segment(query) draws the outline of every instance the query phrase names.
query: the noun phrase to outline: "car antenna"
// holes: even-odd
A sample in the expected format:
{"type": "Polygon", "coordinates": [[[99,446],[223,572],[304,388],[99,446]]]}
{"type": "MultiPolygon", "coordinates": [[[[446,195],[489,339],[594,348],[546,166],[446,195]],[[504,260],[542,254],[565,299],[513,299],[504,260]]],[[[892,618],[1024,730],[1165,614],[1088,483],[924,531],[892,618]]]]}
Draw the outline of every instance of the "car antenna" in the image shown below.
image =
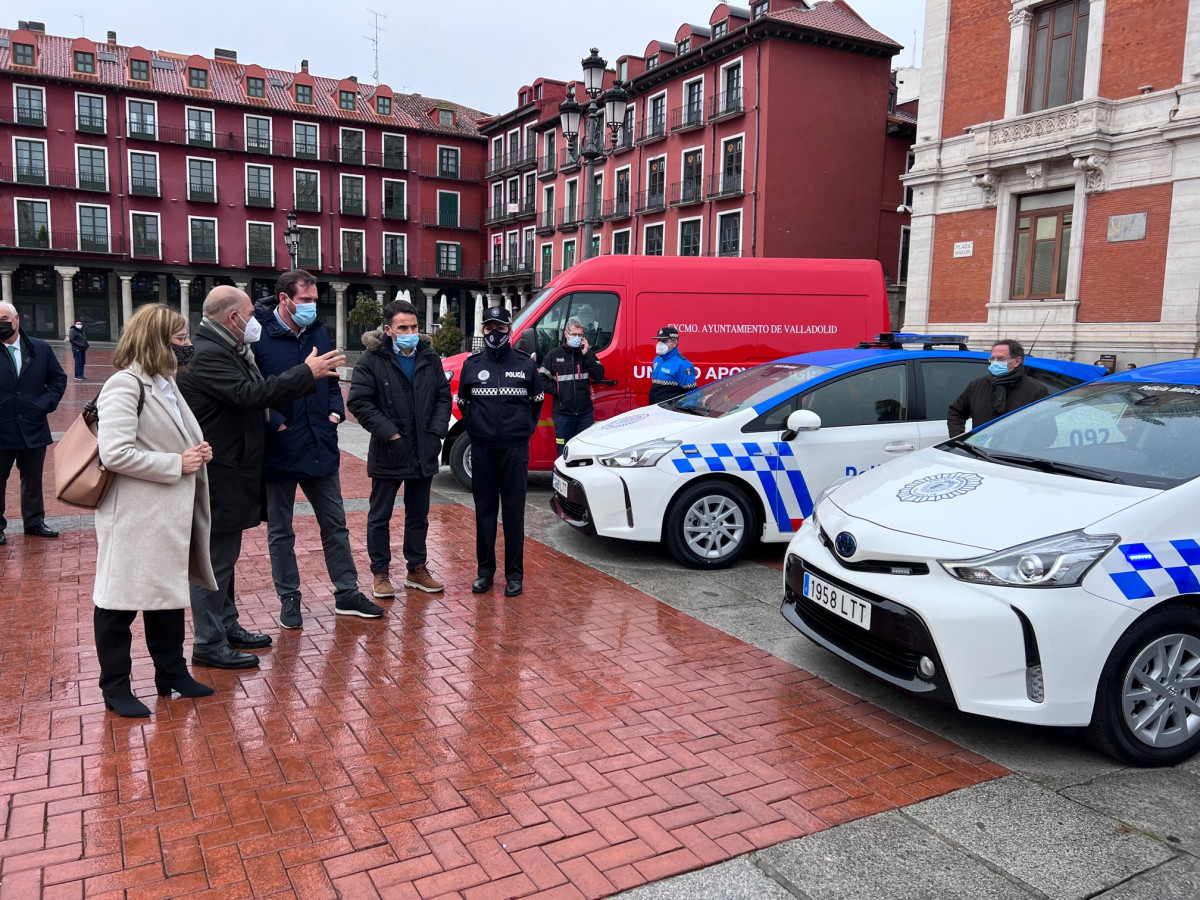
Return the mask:
{"type": "Polygon", "coordinates": [[[1030,356],[1034,355],[1034,349],[1036,345],[1036,342],[1040,335],[1052,311],[1048,310],[1040,326],[1038,331],[1035,335],[1034,339],[1027,351],[1027,355],[1030,356]]]}

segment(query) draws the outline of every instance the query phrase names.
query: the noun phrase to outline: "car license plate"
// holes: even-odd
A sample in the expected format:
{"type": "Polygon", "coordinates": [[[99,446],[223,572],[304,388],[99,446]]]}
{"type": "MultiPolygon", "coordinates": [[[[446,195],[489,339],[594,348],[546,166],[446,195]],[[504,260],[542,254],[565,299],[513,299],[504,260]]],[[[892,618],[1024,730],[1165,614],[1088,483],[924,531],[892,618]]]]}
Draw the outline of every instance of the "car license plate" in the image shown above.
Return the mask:
{"type": "Polygon", "coordinates": [[[552,475],[552,485],[554,490],[563,497],[568,497],[568,486],[566,480],[555,471],[552,475]]]}
{"type": "Polygon", "coordinates": [[[869,602],[806,572],[803,578],[803,593],[805,597],[841,617],[865,629],[870,629],[872,607],[869,602]]]}

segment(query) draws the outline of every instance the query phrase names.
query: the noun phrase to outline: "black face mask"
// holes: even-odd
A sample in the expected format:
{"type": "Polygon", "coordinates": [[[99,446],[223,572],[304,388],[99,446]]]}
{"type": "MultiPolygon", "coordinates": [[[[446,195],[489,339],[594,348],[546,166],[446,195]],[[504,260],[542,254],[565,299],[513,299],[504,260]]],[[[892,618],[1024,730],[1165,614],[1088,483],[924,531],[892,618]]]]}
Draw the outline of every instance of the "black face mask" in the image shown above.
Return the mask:
{"type": "Polygon", "coordinates": [[[488,348],[498,350],[504,347],[508,344],[510,337],[508,333],[497,330],[493,330],[484,335],[484,341],[488,348]]]}
{"type": "Polygon", "coordinates": [[[0,323],[0,340],[6,341],[12,337],[15,331],[13,324],[10,322],[4,321],[0,323]]]}
{"type": "Polygon", "coordinates": [[[181,345],[171,344],[179,368],[184,367],[191,361],[195,354],[195,349],[194,345],[181,345]]]}

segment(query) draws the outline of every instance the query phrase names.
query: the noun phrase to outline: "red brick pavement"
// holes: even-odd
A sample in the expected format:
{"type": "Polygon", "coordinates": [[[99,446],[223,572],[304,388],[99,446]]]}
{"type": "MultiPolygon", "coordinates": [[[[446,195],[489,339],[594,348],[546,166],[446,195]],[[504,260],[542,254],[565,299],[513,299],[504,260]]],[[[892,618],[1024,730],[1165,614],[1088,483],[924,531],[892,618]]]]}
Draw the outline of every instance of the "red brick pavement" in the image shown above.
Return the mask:
{"type": "MultiPolygon", "coordinates": [[[[469,592],[474,573],[471,512],[449,503],[432,508],[430,546],[433,569],[448,583],[445,596],[401,595],[378,623],[334,617],[313,519],[301,516],[297,543],[307,607],[303,632],[278,629],[263,528],[249,533],[237,578],[243,622],[277,638],[256,672],[196,671],[218,693],[198,700],[154,698],[151,666],[136,625],[134,689],[153,710],[150,720],[123,720],[103,709],[90,628],[94,532],[69,530],[58,542],[12,538],[0,557],[0,887],[3,897],[338,897],[434,898],[599,897],[1001,775],[1005,770],[550,549],[528,541],[526,592],[519,599],[469,592]]],[[[365,569],[365,512],[349,515],[356,556],[365,569]]],[[[345,483],[365,484],[362,461],[347,458],[345,483]]]]}

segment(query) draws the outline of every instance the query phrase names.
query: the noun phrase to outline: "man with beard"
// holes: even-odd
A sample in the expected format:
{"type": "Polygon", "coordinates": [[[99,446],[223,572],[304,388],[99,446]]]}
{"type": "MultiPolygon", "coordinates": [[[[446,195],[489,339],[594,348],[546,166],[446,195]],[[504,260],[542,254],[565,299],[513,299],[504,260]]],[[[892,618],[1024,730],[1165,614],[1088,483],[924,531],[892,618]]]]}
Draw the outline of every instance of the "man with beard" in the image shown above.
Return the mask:
{"type": "Polygon", "coordinates": [[[956,437],[966,431],[966,419],[970,419],[974,428],[1048,395],[1049,391],[1045,385],[1026,374],[1023,369],[1024,351],[1020,343],[1014,340],[1002,340],[993,345],[989,362],[989,374],[971,381],[957,399],[948,408],[948,429],[950,437],[956,437]]]}
{"type": "Polygon", "coordinates": [[[486,310],[481,321],[485,348],[468,357],[461,372],[458,402],[471,440],[472,490],[475,504],[477,575],[471,590],[482,594],[491,588],[496,568],[497,512],[503,511],[505,554],[505,596],[517,596],[523,591],[523,524],[528,472],[529,442],[538,424],[544,396],[536,363],[529,356],[515,351],[510,344],[511,318],[506,308],[495,306],[486,310]]]}

